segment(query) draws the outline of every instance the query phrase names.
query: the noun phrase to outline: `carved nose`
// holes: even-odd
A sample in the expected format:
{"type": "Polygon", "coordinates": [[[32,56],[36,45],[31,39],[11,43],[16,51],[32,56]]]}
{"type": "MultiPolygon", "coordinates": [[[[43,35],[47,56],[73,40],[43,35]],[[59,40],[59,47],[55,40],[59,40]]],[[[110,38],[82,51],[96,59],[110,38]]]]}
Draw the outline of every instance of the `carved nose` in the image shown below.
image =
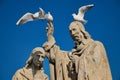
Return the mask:
{"type": "Polygon", "coordinates": [[[71,31],[71,35],[74,36],[75,32],[73,31],[71,31]]]}
{"type": "Polygon", "coordinates": [[[74,31],[72,34],[73,37],[76,35],[74,31]]]}
{"type": "Polygon", "coordinates": [[[42,58],[40,56],[39,61],[42,61],[42,58]]]}

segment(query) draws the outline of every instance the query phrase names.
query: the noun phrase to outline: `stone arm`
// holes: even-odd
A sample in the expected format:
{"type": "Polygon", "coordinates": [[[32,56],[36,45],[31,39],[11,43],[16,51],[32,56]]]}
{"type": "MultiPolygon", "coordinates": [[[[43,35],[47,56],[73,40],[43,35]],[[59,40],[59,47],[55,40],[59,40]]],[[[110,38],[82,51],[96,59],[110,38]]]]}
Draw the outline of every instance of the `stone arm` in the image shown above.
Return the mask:
{"type": "Polygon", "coordinates": [[[47,40],[43,45],[43,47],[45,50],[46,51],[50,50],[51,48],[51,46],[52,48],[55,43],[56,42],[54,36],[53,37],[54,30],[53,23],[50,21],[48,21],[46,30],[47,40]]]}
{"type": "Polygon", "coordinates": [[[54,62],[55,58],[56,48],[57,50],[55,43],[56,42],[54,36],[53,37],[54,29],[53,22],[49,21],[48,21],[46,30],[47,40],[43,45],[43,47],[47,54],[46,54],[49,59],[50,63],[51,61],[54,62]]]}
{"type": "Polygon", "coordinates": [[[47,28],[46,28],[48,40],[49,40],[49,36],[53,36],[54,30],[53,22],[49,21],[47,24],[47,28]]]}
{"type": "Polygon", "coordinates": [[[47,34],[46,32],[47,36],[47,43],[48,41],[50,45],[51,43],[51,46],[55,44],[55,39],[53,35],[54,31],[54,27],[53,22],[49,21],[48,21],[46,30],[47,34]]]}

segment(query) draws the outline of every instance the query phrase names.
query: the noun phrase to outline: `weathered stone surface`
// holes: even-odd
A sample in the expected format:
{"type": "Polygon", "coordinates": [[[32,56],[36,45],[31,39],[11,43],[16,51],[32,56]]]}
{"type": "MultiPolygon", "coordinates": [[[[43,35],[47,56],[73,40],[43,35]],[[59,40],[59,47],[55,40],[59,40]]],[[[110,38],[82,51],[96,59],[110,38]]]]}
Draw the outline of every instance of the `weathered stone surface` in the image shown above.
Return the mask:
{"type": "Polygon", "coordinates": [[[76,78],[75,80],[112,80],[111,74],[108,61],[104,47],[102,43],[98,41],[93,41],[95,40],[91,39],[90,35],[85,31],[84,27],[80,22],[76,21],[75,21],[71,23],[69,27],[70,31],[70,33],[75,43],[75,46],[72,51],[70,55],[70,58],[71,62],[75,65],[74,69],[75,67],[76,78]]]}
{"type": "Polygon", "coordinates": [[[39,47],[35,48],[32,52],[32,53],[27,62],[25,66],[26,67],[20,68],[22,69],[17,70],[12,79],[13,80],[48,80],[48,77],[45,73],[44,75],[44,71],[42,67],[42,63],[44,59],[45,55],[45,53],[43,49],[39,47]]]}
{"type": "Polygon", "coordinates": [[[83,19],[85,11],[87,10],[94,5],[92,4],[93,5],[82,6],[84,7],[80,8],[80,12],[76,15],[73,16],[76,21],[72,22],[69,27],[70,34],[75,44],[75,45],[71,51],[71,52],[64,51],[60,49],[60,48],[56,43],[55,39],[53,35],[54,32],[53,19],[49,17],[53,15],[51,15],[49,14],[48,20],[47,18],[48,24],[47,22],[48,27],[46,28],[47,34],[47,38],[48,40],[43,44],[43,48],[36,48],[33,50],[31,55],[27,62],[27,64],[23,68],[18,70],[13,77],[12,80],[48,80],[47,74],[46,76],[44,73],[44,71],[42,67],[42,63],[46,55],[49,60],[50,64],[49,63],[50,69],[50,80],[112,80],[112,78],[108,60],[107,57],[107,55],[104,47],[102,43],[98,41],[93,40],[87,31],[85,31],[85,29],[82,23],[86,20],[83,19]],[[77,16],[76,18],[74,17],[77,16]],[[44,51],[45,49],[45,53],[44,51]],[[78,19],[79,18],[81,19],[78,19]]]}
{"type": "Polygon", "coordinates": [[[75,43],[75,46],[70,53],[69,53],[65,51],[60,50],[60,48],[59,46],[55,44],[55,38],[54,40],[53,34],[49,34],[52,33],[53,33],[51,28],[53,28],[53,26],[48,26],[48,29],[47,34],[48,40],[43,46],[46,52],[47,52],[47,56],[50,62],[50,73],[51,79],[49,80],[112,80],[112,78],[111,74],[107,57],[104,47],[102,43],[98,41],[94,41],[91,37],[88,32],[85,31],[84,27],[81,22],[75,21],[70,24],[69,28],[71,36],[73,39],[75,43]],[[49,43],[51,42],[54,43],[54,44],[49,43]]]}

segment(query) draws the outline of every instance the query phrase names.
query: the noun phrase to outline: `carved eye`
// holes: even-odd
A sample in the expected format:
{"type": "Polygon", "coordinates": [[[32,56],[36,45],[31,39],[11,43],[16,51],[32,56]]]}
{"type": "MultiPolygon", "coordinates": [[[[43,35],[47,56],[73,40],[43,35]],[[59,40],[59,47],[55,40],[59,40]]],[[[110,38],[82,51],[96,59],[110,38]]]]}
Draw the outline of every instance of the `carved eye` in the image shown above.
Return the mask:
{"type": "Polygon", "coordinates": [[[40,57],[40,55],[37,55],[37,57],[40,57]]]}
{"type": "Polygon", "coordinates": [[[44,58],[44,56],[40,56],[43,58],[44,58]]]}
{"type": "Polygon", "coordinates": [[[75,27],[74,29],[73,27],[73,31],[76,31],[75,27]]]}

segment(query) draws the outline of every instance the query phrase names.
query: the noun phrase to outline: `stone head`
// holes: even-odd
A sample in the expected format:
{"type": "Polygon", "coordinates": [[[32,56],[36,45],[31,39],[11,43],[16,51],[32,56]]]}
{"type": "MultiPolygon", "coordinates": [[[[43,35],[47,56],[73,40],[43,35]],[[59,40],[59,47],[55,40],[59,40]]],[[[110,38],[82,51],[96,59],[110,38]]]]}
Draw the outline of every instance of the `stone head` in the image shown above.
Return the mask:
{"type": "Polygon", "coordinates": [[[85,39],[91,38],[90,37],[90,35],[86,32],[84,27],[82,23],[77,21],[75,21],[71,23],[69,27],[70,34],[72,38],[75,42],[80,42],[84,40],[85,39]]]}
{"type": "Polygon", "coordinates": [[[34,64],[36,66],[41,66],[44,60],[44,58],[46,55],[44,49],[40,47],[37,47],[33,49],[31,54],[27,62],[27,65],[34,64]]]}

